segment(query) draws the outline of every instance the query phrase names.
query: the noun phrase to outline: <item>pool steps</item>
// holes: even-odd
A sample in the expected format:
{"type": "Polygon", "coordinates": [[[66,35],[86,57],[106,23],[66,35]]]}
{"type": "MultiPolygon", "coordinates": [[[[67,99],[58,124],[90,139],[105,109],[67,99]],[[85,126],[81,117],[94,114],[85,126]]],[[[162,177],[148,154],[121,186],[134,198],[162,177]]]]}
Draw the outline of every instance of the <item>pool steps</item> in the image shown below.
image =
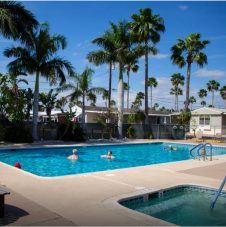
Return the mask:
{"type": "Polygon", "coordinates": [[[206,150],[206,147],[209,146],[210,148],[210,156],[209,154],[210,158],[210,161],[212,161],[212,144],[210,143],[201,143],[197,145],[190,149],[190,155],[195,159],[197,156],[199,160],[202,156],[200,153],[200,151],[202,148],[206,150]],[[193,151],[197,150],[195,151],[197,151],[196,153],[196,157],[193,153],[193,151]]]}

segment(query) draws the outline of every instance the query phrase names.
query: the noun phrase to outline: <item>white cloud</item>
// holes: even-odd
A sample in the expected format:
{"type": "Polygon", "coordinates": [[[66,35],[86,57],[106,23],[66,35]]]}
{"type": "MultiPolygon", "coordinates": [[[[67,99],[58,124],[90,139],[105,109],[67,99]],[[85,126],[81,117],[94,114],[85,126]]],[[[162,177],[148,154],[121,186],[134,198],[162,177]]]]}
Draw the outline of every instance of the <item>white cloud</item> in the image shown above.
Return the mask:
{"type": "Polygon", "coordinates": [[[150,55],[151,58],[158,59],[165,59],[169,57],[171,55],[167,54],[162,54],[158,53],[157,55],[150,55]]]}
{"type": "Polygon", "coordinates": [[[226,76],[226,71],[218,70],[212,70],[204,69],[200,69],[193,73],[194,76],[201,77],[221,77],[226,76]]]}
{"type": "Polygon", "coordinates": [[[189,9],[189,6],[185,5],[181,5],[180,7],[179,5],[179,9],[182,11],[185,11],[189,9]]]}

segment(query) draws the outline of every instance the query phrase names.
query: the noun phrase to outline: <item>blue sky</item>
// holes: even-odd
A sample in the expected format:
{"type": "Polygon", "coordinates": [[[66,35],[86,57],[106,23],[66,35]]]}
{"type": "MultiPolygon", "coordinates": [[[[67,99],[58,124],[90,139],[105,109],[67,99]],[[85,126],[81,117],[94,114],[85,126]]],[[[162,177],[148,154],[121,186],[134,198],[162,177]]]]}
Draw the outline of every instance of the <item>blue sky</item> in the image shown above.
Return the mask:
{"type": "MultiPolygon", "coordinates": [[[[161,41],[156,45],[160,53],[156,56],[150,56],[149,61],[149,76],[153,76],[157,78],[159,85],[153,92],[153,102],[157,102],[162,106],[173,107],[174,103],[174,97],[169,95],[170,87],[170,75],[179,72],[186,76],[186,68],[180,69],[171,63],[170,56],[170,49],[178,38],[184,38],[191,33],[200,32],[203,39],[207,39],[211,42],[204,51],[208,57],[208,64],[201,69],[194,64],[192,65],[191,88],[191,95],[197,97],[197,104],[193,107],[199,107],[200,100],[197,96],[197,92],[200,88],[206,88],[206,84],[209,80],[214,79],[218,81],[222,86],[226,84],[226,30],[224,29],[226,18],[226,2],[128,2],[68,2],[23,2],[27,9],[31,10],[40,22],[48,21],[51,33],[63,34],[67,38],[68,44],[66,50],[60,52],[59,54],[72,62],[77,72],[82,72],[86,65],[91,66],[95,71],[93,78],[93,86],[103,86],[107,88],[108,80],[108,65],[97,67],[87,62],[86,57],[88,52],[98,48],[91,43],[91,40],[101,35],[109,26],[110,21],[117,23],[120,20],[130,20],[130,16],[141,8],[149,7],[152,8],[153,12],[162,16],[165,22],[166,31],[161,37],[161,41]]],[[[139,59],[140,69],[138,73],[131,75],[131,102],[134,98],[137,91],[144,91],[144,59],[139,59]]],[[[16,44],[11,41],[5,40],[1,36],[0,40],[1,52],[5,48],[16,44]]],[[[6,72],[6,66],[9,60],[0,55],[0,71],[6,72]]],[[[113,71],[113,88],[117,88],[118,74],[117,69],[113,71]]],[[[41,91],[48,91],[50,88],[46,81],[42,78],[41,83],[41,91]]],[[[219,95],[220,94],[216,94],[216,107],[223,107],[224,104],[219,95]]],[[[29,76],[30,87],[34,88],[34,76],[29,76]]],[[[179,100],[182,108],[184,99],[183,95],[179,100]]],[[[103,101],[99,99],[97,105],[104,105],[103,101]]],[[[113,92],[113,97],[117,100],[117,92],[113,92]]],[[[207,99],[208,105],[210,101],[210,94],[207,99]]],[[[27,87],[22,84],[21,87],[27,87]]],[[[127,79],[125,74],[125,81],[127,79]]]]}

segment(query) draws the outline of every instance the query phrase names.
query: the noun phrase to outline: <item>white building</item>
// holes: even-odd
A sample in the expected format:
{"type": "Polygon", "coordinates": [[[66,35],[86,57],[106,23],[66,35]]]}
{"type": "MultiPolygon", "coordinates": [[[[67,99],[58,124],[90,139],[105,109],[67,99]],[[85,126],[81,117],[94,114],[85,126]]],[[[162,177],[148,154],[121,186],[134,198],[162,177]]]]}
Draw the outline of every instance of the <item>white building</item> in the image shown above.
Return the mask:
{"type": "Polygon", "coordinates": [[[190,133],[196,132],[196,133],[201,131],[203,135],[211,136],[222,135],[226,135],[226,109],[220,109],[214,108],[204,107],[192,111],[192,116],[190,122],[190,133]]]}

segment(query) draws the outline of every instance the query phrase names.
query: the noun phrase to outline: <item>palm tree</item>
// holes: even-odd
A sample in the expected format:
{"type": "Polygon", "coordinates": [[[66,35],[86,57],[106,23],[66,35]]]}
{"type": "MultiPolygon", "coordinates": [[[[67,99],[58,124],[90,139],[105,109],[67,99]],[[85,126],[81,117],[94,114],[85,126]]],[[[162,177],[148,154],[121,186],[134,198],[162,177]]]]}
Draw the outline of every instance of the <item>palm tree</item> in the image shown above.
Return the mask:
{"type": "Polygon", "coordinates": [[[67,105],[68,101],[66,97],[62,97],[56,101],[56,108],[59,108],[60,109],[63,114],[64,112],[64,107],[67,105]]]}
{"type": "Polygon", "coordinates": [[[127,109],[129,109],[129,100],[130,84],[130,73],[131,71],[135,73],[136,72],[138,71],[139,67],[137,59],[139,57],[139,53],[135,50],[136,51],[129,51],[126,57],[126,64],[124,68],[126,70],[127,76],[127,89],[124,90],[127,90],[127,109]]]}
{"type": "Polygon", "coordinates": [[[139,14],[133,14],[132,17],[131,28],[133,35],[139,43],[143,46],[145,50],[145,55],[144,53],[145,59],[145,123],[148,124],[148,71],[148,55],[151,51],[152,54],[156,54],[157,52],[153,45],[154,45],[160,41],[160,33],[165,31],[165,28],[163,18],[159,16],[161,15],[156,14],[156,15],[151,12],[153,11],[149,8],[144,8],[146,9],[141,9],[139,10],[139,14]]]}
{"type": "Polygon", "coordinates": [[[22,71],[26,73],[32,74],[36,74],[34,94],[33,115],[33,139],[36,140],[38,139],[37,133],[38,117],[39,90],[39,77],[42,76],[46,78],[51,84],[56,83],[59,79],[62,85],[66,80],[66,76],[65,72],[66,70],[69,76],[74,75],[73,67],[70,62],[60,57],[56,56],[57,52],[61,49],[65,49],[66,45],[66,40],[64,36],[58,35],[51,36],[49,33],[49,29],[47,25],[43,25],[34,35],[34,45],[31,47],[24,46],[20,47],[15,47],[9,48],[4,51],[4,55],[7,57],[13,57],[16,59],[8,64],[9,71],[13,72],[18,71],[22,71]]]}
{"type": "Polygon", "coordinates": [[[191,109],[192,111],[192,106],[195,102],[196,104],[196,98],[194,96],[190,96],[192,97],[189,97],[189,104],[191,104],[191,109]]]}
{"type": "Polygon", "coordinates": [[[91,103],[95,103],[96,98],[95,94],[99,94],[103,93],[105,89],[104,88],[96,87],[91,87],[92,81],[92,76],[94,72],[91,68],[87,67],[86,67],[84,71],[80,74],[75,74],[71,76],[71,78],[74,82],[75,83],[71,83],[65,84],[58,88],[58,91],[73,91],[66,97],[70,97],[71,102],[72,101],[77,100],[77,102],[80,96],[82,99],[82,123],[84,127],[85,125],[85,113],[86,101],[91,101],[91,103]]]}
{"type": "Polygon", "coordinates": [[[154,88],[158,86],[158,83],[156,79],[157,78],[151,77],[149,78],[148,79],[148,87],[150,87],[150,106],[152,109],[152,98],[153,100],[152,93],[153,86],[154,88]]]}
{"type": "Polygon", "coordinates": [[[207,97],[207,90],[205,89],[200,89],[198,93],[199,98],[202,100],[201,103],[201,104],[203,107],[207,104],[206,103],[204,100],[205,97],[207,97]]]}
{"type": "Polygon", "coordinates": [[[185,107],[185,111],[188,111],[189,101],[190,80],[190,76],[191,68],[192,63],[196,62],[198,66],[202,67],[205,64],[207,64],[207,55],[202,52],[201,52],[206,46],[210,42],[207,40],[200,41],[201,35],[198,33],[191,33],[185,40],[179,39],[178,38],[178,42],[171,48],[171,59],[173,63],[177,65],[181,68],[185,66],[187,64],[186,88],[186,96],[185,107]]]}
{"type": "Polygon", "coordinates": [[[212,105],[211,103],[212,107],[214,107],[214,92],[219,90],[220,85],[217,81],[213,80],[210,80],[207,84],[207,90],[212,93],[212,105]]]}
{"type": "Polygon", "coordinates": [[[29,120],[30,116],[30,112],[32,109],[34,95],[32,90],[31,89],[31,88],[26,89],[28,90],[23,90],[25,101],[26,105],[25,109],[26,107],[25,112],[25,119],[28,120],[29,120]]]}
{"type": "Polygon", "coordinates": [[[92,43],[97,44],[97,45],[102,48],[99,50],[90,52],[87,56],[87,59],[91,62],[98,66],[98,65],[105,64],[109,64],[109,76],[108,95],[108,108],[110,108],[111,100],[112,72],[113,67],[116,61],[116,57],[115,53],[116,45],[114,38],[114,34],[112,34],[112,31],[108,30],[102,36],[97,38],[92,41],[92,43]]]}
{"type": "Polygon", "coordinates": [[[38,24],[38,22],[30,11],[26,10],[22,4],[18,2],[12,1],[0,1],[0,31],[1,35],[5,38],[11,38],[14,40],[19,40],[27,44],[31,45],[32,43],[32,33],[33,29],[37,28],[38,24]]]}
{"type": "Polygon", "coordinates": [[[181,88],[177,87],[173,87],[172,89],[171,87],[170,94],[170,95],[174,95],[175,97],[175,111],[179,112],[178,111],[179,107],[178,101],[179,103],[178,98],[180,95],[183,95],[183,90],[181,88]]]}
{"type": "Polygon", "coordinates": [[[220,89],[220,94],[222,98],[225,102],[225,109],[226,107],[226,86],[222,86],[220,89]]]}
{"type": "Polygon", "coordinates": [[[46,110],[46,113],[50,122],[51,119],[51,113],[53,108],[54,110],[54,106],[55,108],[58,93],[53,93],[53,89],[49,89],[51,90],[47,93],[43,93],[45,92],[40,93],[40,100],[42,104],[41,106],[46,110]]]}
{"type": "Polygon", "coordinates": [[[119,70],[118,91],[118,134],[121,139],[122,136],[123,114],[124,104],[124,89],[123,76],[123,72],[124,68],[127,63],[126,61],[126,57],[128,56],[129,49],[131,46],[131,36],[130,36],[128,23],[124,21],[120,21],[117,25],[113,23],[109,24],[111,25],[111,32],[114,36],[115,43],[117,44],[114,52],[115,52],[116,57],[117,55],[116,61],[119,65],[119,70]]]}
{"type": "Polygon", "coordinates": [[[184,84],[184,78],[185,80],[184,76],[179,73],[174,73],[176,74],[171,75],[171,82],[173,86],[173,90],[172,88],[170,94],[176,95],[175,96],[175,111],[178,111],[179,107],[178,102],[178,96],[183,94],[182,90],[178,87],[181,85],[182,87],[184,84]]]}
{"type": "Polygon", "coordinates": [[[206,101],[202,100],[201,103],[201,104],[204,108],[206,105],[206,101]]]}

